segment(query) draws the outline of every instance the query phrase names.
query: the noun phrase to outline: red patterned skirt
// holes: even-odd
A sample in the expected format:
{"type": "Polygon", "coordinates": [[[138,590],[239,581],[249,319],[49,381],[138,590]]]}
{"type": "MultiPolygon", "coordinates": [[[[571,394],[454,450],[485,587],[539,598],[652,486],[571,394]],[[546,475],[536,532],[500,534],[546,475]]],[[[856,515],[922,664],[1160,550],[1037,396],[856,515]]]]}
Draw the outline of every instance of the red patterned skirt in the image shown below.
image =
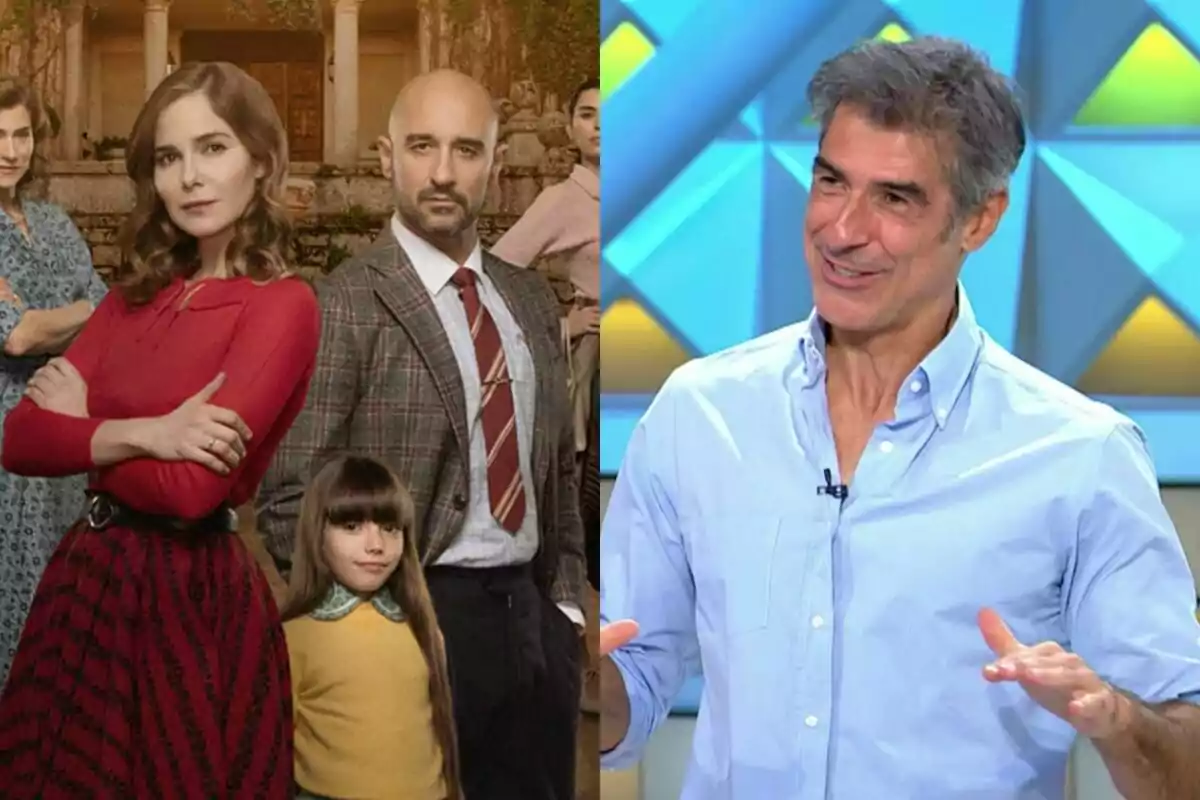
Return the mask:
{"type": "Polygon", "coordinates": [[[50,561],[35,596],[0,705],[0,791],[7,800],[220,798],[224,800],[283,800],[292,794],[292,705],[286,646],[277,610],[265,577],[236,534],[211,534],[188,541],[115,528],[95,532],[79,524],[67,534],[50,561]]]}

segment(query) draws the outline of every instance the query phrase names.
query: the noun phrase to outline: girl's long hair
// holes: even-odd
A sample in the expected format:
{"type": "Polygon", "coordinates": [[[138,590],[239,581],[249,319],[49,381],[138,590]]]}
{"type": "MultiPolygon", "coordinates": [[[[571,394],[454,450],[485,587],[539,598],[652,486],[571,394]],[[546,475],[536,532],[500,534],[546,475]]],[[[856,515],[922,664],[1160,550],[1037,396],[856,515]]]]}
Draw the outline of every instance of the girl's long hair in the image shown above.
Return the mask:
{"type": "Polygon", "coordinates": [[[415,513],[412,498],[394,471],[376,459],[344,455],[325,465],[308,485],[300,509],[287,597],[281,614],[285,621],[309,614],[320,604],[333,584],[333,576],[322,555],[326,527],[369,522],[403,530],[401,562],[385,584],[403,610],[427,663],[434,730],[442,751],[444,780],[449,800],[458,800],[462,797],[452,702],[445,648],[415,544],[415,513]]]}

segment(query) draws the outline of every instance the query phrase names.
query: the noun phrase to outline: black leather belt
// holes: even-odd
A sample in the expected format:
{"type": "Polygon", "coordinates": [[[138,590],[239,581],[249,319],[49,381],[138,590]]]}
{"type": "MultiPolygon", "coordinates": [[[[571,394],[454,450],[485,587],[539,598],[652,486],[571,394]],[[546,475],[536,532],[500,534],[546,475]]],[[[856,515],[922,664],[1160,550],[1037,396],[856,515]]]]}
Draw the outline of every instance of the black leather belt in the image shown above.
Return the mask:
{"type": "Polygon", "coordinates": [[[152,533],[179,534],[224,533],[237,531],[238,524],[236,512],[227,504],[222,504],[206,517],[196,520],[147,513],[133,509],[106,493],[88,491],[89,502],[85,522],[90,529],[98,531],[114,526],[152,533]]]}

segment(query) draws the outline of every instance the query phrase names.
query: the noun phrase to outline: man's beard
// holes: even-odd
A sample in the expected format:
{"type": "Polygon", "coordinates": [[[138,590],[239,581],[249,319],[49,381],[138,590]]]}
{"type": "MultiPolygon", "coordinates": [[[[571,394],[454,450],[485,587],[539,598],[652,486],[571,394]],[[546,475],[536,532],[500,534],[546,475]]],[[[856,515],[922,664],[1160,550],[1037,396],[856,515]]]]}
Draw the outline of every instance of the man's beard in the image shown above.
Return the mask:
{"type": "Polygon", "coordinates": [[[459,205],[461,214],[452,220],[440,215],[433,215],[421,209],[419,205],[406,202],[397,202],[396,207],[402,221],[414,232],[431,241],[447,241],[456,239],[466,233],[473,231],[478,220],[480,208],[473,210],[468,205],[459,205]]]}

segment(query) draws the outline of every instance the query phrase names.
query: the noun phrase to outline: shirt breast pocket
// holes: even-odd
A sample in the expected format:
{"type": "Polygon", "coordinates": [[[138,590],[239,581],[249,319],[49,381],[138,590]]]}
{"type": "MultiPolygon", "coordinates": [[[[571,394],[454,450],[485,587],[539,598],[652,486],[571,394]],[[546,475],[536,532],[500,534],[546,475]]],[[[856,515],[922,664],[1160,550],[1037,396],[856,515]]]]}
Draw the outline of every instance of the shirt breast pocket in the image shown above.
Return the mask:
{"type": "Polygon", "coordinates": [[[735,636],[765,629],[772,623],[772,596],[778,589],[777,551],[782,523],[781,517],[757,512],[723,512],[704,516],[698,523],[699,534],[693,547],[692,564],[698,614],[697,625],[704,632],[719,636],[735,636]]]}

